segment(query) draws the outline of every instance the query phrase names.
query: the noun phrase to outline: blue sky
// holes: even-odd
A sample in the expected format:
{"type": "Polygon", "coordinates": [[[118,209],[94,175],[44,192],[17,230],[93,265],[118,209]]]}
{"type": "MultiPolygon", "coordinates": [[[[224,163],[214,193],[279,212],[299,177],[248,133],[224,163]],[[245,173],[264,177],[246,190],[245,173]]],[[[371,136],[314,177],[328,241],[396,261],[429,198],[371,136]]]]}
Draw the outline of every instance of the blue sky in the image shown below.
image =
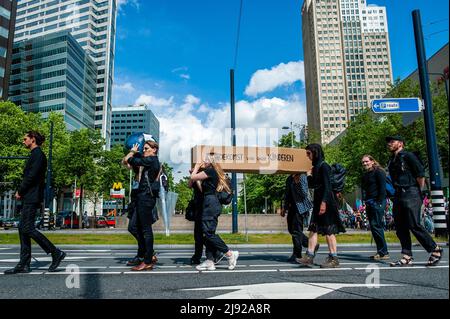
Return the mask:
{"type": "MultiPolygon", "coordinates": [[[[239,6],[239,0],[216,1],[201,0],[189,1],[176,0],[134,1],[127,0],[121,7],[117,22],[117,34],[115,68],[116,84],[132,83],[136,88],[152,92],[161,97],[180,96],[187,94],[201,95],[204,99],[213,103],[226,102],[229,98],[229,69],[233,67],[239,6]]],[[[236,99],[245,98],[244,91],[253,73],[260,69],[269,69],[281,63],[303,60],[303,52],[301,40],[301,0],[243,0],[243,7],[238,56],[235,74],[236,99]]],[[[425,36],[443,30],[447,31],[432,35],[426,39],[426,47],[427,55],[431,55],[448,41],[448,1],[444,0],[427,1],[423,0],[378,0],[367,2],[387,7],[393,70],[395,78],[403,78],[416,68],[416,62],[411,13],[412,9],[420,9],[423,23],[425,36]],[[429,25],[428,23],[447,18],[447,20],[429,25]]],[[[134,103],[135,94],[115,99],[116,104],[134,103]]],[[[287,94],[296,91],[302,95],[302,86],[295,82],[293,87],[284,87],[287,94]]],[[[270,97],[281,92],[270,92],[270,97]]]]}
{"type": "MultiPolygon", "coordinates": [[[[184,158],[191,146],[200,143],[213,143],[217,131],[229,127],[229,70],[233,68],[240,1],[182,0],[121,0],[117,23],[115,70],[115,85],[113,93],[113,106],[144,102],[151,105],[160,122],[161,143],[171,145],[170,149],[162,150],[163,161],[175,162],[173,147],[185,149],[184,158]]],[[[301,6],[304,0],[243,0],[243,5],[239,46],[235,76],[237,127],[247,128],[258,127],[280,129],[291,122],[306,123],[304,84],[300,75],[303,61],[301,26],[301,6]],[[246,92],[252,78],[254,82],[246,92]]],[[[368,4],[387,6],[388,22],[394,78],[404,78],[417,67],[411,13],[412,9],[420,9],[426,42],[426,52],[429,57],[448,42],[448,0],[369,0],[368,4]]]]}

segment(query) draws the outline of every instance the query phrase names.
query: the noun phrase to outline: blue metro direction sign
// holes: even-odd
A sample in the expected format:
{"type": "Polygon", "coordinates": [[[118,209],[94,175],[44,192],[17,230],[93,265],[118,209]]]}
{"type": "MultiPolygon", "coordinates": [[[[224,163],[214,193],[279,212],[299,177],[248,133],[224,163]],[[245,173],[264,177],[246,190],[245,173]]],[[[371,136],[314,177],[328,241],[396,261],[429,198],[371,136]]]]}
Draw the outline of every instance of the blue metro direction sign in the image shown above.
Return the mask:
{"type": "Polygon", "coordinates": [[[423,110],[423,103],[421,99],[417,98],[386,98],[384,99],[377,99],[372,101],[371,105],[373,113],[399,113],[420,112],[423,110]]]}

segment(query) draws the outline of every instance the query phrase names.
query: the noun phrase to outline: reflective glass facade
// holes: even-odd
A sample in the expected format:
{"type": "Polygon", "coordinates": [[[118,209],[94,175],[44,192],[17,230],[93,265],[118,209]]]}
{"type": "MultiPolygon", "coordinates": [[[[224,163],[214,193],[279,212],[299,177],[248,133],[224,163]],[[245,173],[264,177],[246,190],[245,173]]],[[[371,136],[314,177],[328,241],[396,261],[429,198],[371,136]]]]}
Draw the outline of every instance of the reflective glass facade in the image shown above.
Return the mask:
{"type": "Polygon", "coordinates": [[[14,35],[17,1],[5,0],[0,0],[0,100],[7,100],[8,96],[8,90],[9,78],[11,62],[11,55],[14,35]]]}
{"type": "Polygon", "coordinates": [[[19,0],[17,7],[17,19],[14,38],[15,42],[30,39],[59,31],[69,31],[97,65],[98,71],[96,82],[95,128],[100,130],[107,143],[106,148],[109,148],[111,127],[111,114],[112,110],[111,99],[114,69],[116,15],[117,11],[116,0],[19,0]]]}
{"type": "Polygon", "coordinates": [[[63,114],[68,130],[74,130],[84,128],[94,129],[97,68],[94,61],[88,56],[71,34],[67,31],[62,31],[14,44],[9,93],[10,100],[29,112],[42,112],[44,117],[51,111],[56,111],[63,114]]]}

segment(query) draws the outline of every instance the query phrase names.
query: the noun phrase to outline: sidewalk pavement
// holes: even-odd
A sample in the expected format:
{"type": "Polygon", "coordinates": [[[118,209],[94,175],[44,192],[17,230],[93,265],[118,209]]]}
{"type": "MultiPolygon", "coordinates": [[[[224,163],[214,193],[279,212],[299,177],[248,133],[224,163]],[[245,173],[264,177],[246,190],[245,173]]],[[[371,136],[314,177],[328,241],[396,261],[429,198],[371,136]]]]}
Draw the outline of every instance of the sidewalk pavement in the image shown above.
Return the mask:
{"type": "MultiPolygon", "coordinates": [[[[53,233],[62,234],[129,234],[128,229],[116,229],[112,228],[108,229],[96,229],[91,228],[87,229],[65,229],[49,230],[39,231],[45,234],[55,234],[53,233]]],[[[261,231],[257,230],[249,230],[247,234],[277,234],[284,233],[288,234],[288,231],[270,230],[261,231]]],[[[370,231],[363,230],[346,229],[346,234],[371,234],[370,231]]],[[[18,233],[18,229],[12,229],[4,230],[0,229],[0,234],[18,233]]],[[[171,234],[192,234],[192,231],[170,231],[171,234]]],[[[215,233],[222,234],[229,234],[231,231],[218,231],[215,233]]],[[[165,234],[165,231],[153,231],[153,233],[165,234]]],[[[239,234],[245,234],[245,231],[240,231],[239,234]]]]}

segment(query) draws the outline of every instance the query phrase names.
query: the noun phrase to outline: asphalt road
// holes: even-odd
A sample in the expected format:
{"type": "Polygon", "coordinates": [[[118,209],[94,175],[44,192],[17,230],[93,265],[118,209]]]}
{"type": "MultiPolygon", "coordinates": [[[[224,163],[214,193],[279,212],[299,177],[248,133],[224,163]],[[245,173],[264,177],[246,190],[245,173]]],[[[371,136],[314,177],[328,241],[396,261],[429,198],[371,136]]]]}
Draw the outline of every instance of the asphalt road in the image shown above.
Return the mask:
{"type": "MultiPolygon", "coordinates": [[[[19,246],[0,246],[0,299],[35,298],[42,299],[142,299],[203,299],[207,298],[222,299],[331,299],[449,299],[449,290],[448,247],[445,248],[444,257],[437,267],[426,267],[427,253],[419,246],[414,247],[415,266],[406,268],[390,268],[387,262],[371,262],[367,257],[375,252],[371,246],[339,246],[340,269],[320,269],[318,265],[311,268],[303,268],[298,265],[286,262],[292,250],[288,246],[270,247],[239,247],[240,256],[235,270],[229,271],[225,259],[218,265],[216,271],[200,272],[188,264],[193,249],[176,247],[171,248],[161,247],[156,248],[159,261],[155,270],[146,272],[132,272],[124,263],[135,255],[135,250],[131,247],[107,246],[69,246],[62,248],[68,253],[58,272],[52,273],[46,272],[51,260],[40,248],[33,246],[33,253],[32,272],[28,274],[3,275],[3,271],[14,266],[19,259],[19,246]]],[[[390,249],[391,261],[400,257],[400,248],[393,245],[390,249]]],[[[326,249],[322,246],[315,261],[320,264],[327,255],[326,249]]]]}

